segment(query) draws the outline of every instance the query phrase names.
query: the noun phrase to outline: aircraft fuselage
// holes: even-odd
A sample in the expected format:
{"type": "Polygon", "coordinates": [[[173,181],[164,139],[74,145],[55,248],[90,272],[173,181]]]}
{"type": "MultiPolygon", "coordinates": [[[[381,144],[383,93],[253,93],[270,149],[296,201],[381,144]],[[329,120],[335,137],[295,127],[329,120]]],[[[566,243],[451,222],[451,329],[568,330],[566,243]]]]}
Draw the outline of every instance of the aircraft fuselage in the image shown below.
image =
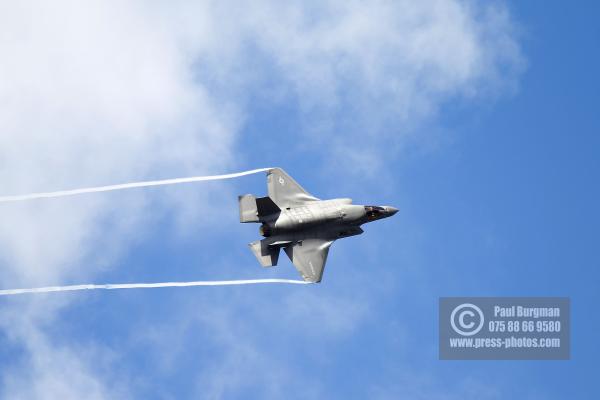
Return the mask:
{"type": "Polygon", "coordinates": [[[265,239],[250,243],[249,246],[263,267],[276,266],[279,255],[279,250],[283,248],[296,268],[300,271],[305,280],[318,283],[321,279],[329,248],[335,240],[363,233],[362,224],[389,217],[395,214],[398,210],[390,206],[374,206],[354,205],[351,198],[342,198],[326,200],[320,200],[304,190],[295,180],[279,168],[272,168],[267,174],[268,196],[259,198],[249,194],[239,196],[240,214],[240,222],[252,222],[261,223],[259,232],[265,239]]]}
{"type": "Polygon", "coordinates": [[[323,229],[335,239],[342,237],[341,233],[347,228],[354,228],[368,222],[394,215],[398,210],[388,206],[373,206],[353,205],[351,199],[347,198],[317,201],[294,207],[287,207],[277,213],[264,217],[261,227],[261,234],[266,237],[292,234],[296,232],[310,231],[311,235],[316,230],[323,229]]]}

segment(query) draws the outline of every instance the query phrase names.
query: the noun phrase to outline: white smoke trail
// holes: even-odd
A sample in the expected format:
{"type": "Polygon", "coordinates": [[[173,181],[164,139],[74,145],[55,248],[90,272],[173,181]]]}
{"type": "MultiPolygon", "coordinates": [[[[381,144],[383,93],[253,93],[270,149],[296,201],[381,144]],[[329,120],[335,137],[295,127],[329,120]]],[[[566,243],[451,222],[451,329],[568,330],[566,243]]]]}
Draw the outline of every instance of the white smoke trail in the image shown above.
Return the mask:
{"type": "Polygon", "coordinates": [[[214,281],[169,282],[155,283],[108,284],[88,284],[61,286],[41,287],[37,288],[9,289],[0,290],[0,296],[34,293],[62,292],[67,291],[89,290],[102,289],[110,290],[115,289],[155,288],[170,287],[212,286],[239,285],[276,283],[295,284],[311,284],[312,282],[298,280],[280,279],[253,279],[249,280],[236,280],[214,281]]]}
{"type": "Polygon", "coordinates": [[[130,183],[110,185],[97,187],[75,189],[50,192],[34,193],[22,195],[18,195],[0,196],[0,202],[11,202],[47,198],[69,196],[87,193],[93,193],[127,189],[134,188],[175,184],[205,181],[230,179],[253,174],[274,169],[272,168],[261,168],[242,172],[219,175],[205,176],[199,176],[183,178],[177,178],[161,180],[136,182],[130,183]]]}
{"type": "MultiPolygon", "coordinates": [[[[248,280],[208,281],[176,282],[150,283],[116,284],[89,284],[18,289],[8,289],[0,290],[0,296],[34,293],[42,293],[101,289],[122,289],[145,288],[175,287],[206,286],[238,285],[270,283],[305,284],[313,283],[298,280],[276,279],[253,279],[248,280]]],[[[51,192],[34,193],[22,195],[0,196],[0,202],[10,202],[77,195],[87,193],[93,193],[144,187],[177,184],[204,181],[231,179],[270,170],[274,168],[261,168],[235,173],[207,176],[201,176],[129,183],[51,192]]]]}

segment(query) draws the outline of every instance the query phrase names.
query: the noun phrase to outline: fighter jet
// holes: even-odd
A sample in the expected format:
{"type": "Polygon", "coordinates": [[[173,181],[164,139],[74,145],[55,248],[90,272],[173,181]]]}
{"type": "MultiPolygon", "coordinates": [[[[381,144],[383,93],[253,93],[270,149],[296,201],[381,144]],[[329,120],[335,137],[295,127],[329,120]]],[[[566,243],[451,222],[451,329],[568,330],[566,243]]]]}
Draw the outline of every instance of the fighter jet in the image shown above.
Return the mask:
{"type": "Polygon", "coordinates": [[[266,238],[248,244],[252,251],[263,267],[271,267],[277,265],[280,249],[284,250],[305,281],[316,283],[321,281],[330,246],[335,240],[364,233],[360,225],[394,215],[399,210],[389,206],[373,206],[353,205],[350,198],[321,200],[310,194],[282,169],[274,168],[267,171],[268,196],[257,198],[253,195],[249,194],[239,196],[240,223],[261,223],[259,233],[266,238]]]}

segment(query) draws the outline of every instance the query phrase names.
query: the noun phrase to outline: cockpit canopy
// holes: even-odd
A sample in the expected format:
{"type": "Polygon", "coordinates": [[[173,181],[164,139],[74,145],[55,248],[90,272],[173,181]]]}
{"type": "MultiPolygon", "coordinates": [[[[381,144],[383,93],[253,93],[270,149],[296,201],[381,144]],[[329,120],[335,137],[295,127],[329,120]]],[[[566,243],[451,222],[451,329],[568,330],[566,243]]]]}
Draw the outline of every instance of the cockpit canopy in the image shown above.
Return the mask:
{"type": "Polygon", "coordinates": [[[383,217],[385,213],[385,209],[383,207],[377,206],[364,206],[366,213],[367,218],[369,221],[378,219],[383,217]]]}

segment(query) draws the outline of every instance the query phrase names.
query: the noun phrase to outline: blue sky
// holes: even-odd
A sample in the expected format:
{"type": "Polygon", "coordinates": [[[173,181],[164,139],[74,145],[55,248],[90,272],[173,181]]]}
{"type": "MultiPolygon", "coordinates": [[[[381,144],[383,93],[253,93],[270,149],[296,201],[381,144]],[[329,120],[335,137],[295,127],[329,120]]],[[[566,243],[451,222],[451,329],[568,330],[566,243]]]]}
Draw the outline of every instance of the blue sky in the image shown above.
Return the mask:
{"type": "MultiPolygon", "coordinates": [[[[55,12],[11,10],[13,24],[3,24],[2,33],[25,49],[23,57],[7,44],[1,48],[11,82],[0,93],[10,106],[1,115],[0,168],[6,194],[281,166],[317,198],[352,197],[357,204],[389,204],[401,209],[395,217],[365,227],[365,233],[333,244],[322,284],[138,290],[57,294],[1,299],[0,374],[4,398],[286,398],[529,399],[594,398],[597,363],[598,244],[599,116],[599,37],[595,4],[568,8],[563,3],[497,3],[492,6],[451,1],[425,2],[421,5],[376,3],[368,10],[353,1],[345,5],[331,2],[286,8],[262,1],[250,10],[180,3],[172,8],[96,4],[93,12],[64,3],[55,12]],[[569,296],[572,303],[572,352],[570,361],[442,361],[438,360],[437,307],[439,296],[569,296]],[[30,65],[40,58],[44,72],[30,65]],[[76,22],[60,23],[68,13],[76,22]],[[406,46],[408,38],[420,46],[406,46]]],[[[113,193],[3,207],[0,241],[3,288],[58,284],[298,277],[294,268],[283,255],[277,268],[262,270],[245,244],[258,238],[257,226],[238,223],[237,194],[266,194],[265,176],[260,174],[235,180],[113,193]]]]}

